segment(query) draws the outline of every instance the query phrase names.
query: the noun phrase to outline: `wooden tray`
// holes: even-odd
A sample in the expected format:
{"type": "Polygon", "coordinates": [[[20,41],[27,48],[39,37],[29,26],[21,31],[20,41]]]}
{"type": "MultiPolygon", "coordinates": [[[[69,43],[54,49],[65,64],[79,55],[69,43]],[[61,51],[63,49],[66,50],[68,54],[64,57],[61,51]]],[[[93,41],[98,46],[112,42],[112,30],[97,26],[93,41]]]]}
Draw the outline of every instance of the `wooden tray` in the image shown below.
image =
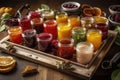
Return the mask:
{"type": "Polygon", "coordinates": [[[59,68],[61,69],[58,69],[56,64],[57,62],[62,63],[67,61],[69,60],[61,58],[57,56],[56,56],[43,52],[33,49],[20,45],[7,41],[9,40],[9,36],[6,37],[0,41],[0,48],[4,51],[8,53],[10,53],[8,49],[5,47],[7,47],[6,43],[9,44],[13,45],[13,48],[16,49],[16,52],[10,54],[16,56],[16,57],[20,57],[27,60],[40,64],[44,65],[48,67],[50,67],[56,69],[60,71],[66,72],[66,73],[74,75],[84,79],[90,79],[95,72],[98,67],[105,56],[113,43],[116,37],[117,33],[118,32],[111,31],[109,30],[108,34],[108,38],[106,39],[102,45],[99,50],[96,51],[96,54],[93,58],[89,64],[85,65],[83,65],[73,61],[69,61],[69,63],[72,67],[75,70],[69,70],[62,68],[64,69],[59,68]]]}

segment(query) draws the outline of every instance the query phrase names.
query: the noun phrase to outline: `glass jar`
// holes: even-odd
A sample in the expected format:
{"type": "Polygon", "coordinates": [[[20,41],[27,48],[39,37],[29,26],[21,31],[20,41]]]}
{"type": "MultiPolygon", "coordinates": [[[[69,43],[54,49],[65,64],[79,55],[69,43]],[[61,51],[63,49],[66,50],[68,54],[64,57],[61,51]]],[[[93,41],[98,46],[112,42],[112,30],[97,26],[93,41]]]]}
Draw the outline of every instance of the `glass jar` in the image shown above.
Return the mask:
{"type": "Polygon", "coordinates": [[[44,28],[44,32],[52,34],[53,38],[53,39],[57,39],[57,34],[58,36],[57,31],[57,24],[55,20],[46,20],[43,24],[44,28]]]}
{"type": "Polygon", "coordinates": [[[58,28],[57,26],[58,30],[58,40],[60,40],[66,38],[71,38],[71,27],[66,23],[62,23],[58,24],[58,28]]]}
{"type": "Polygon", "coordinates": [[[27,17],[23,17],[25,18],[19,19],[19,24],[21,27],[23,32],[24,31],[28,29],[32,29],[32,26],[30,22],[30,18],[29,20],[27,17]]]}
{"type": "Polygon", "coordinates": [[[63,58],[69,59],[73,58],[74,50],[74,43],[72,39],[62,39],[64,40],[60,40],[58,43],[58,55],[63,58]]]}
{"type": "Polygon", "coordinates": [[[47,51],[47,50],[50,46],[50,44],[52,40],[52,34],[48,33],[41,33],[37,35],[38,48],[38,50],[43,51],[47,51]]]}
{"type": "Polygon", "coordinates": [[[11,42],[18,44],[22,44],[23,42],[22,34],[22,30],[20,26],[19,27],[19,23],[17,19],[9,19],[8,21],[7,19],[8,25],[6,26],[10,27],[8,29],[8,34],[11,42]]]}
{"type": "Polygon", "coordinates": [[[75,45],[80,42],[86,41],[86,28],[82,27],[74,27],[72,30],[72,37],[74,41],[75,45]]]}
{"type": "Polygon", "coordinates": [[[77,44],[76,48],[76,52],[77,62],[85,65],[89,63],[91,60],[93,56],[94,52],[94,47],[92,43],[86,42],[81,42],[77,44]]]}
{"type": "Polygon", "coordinates": [[[33,18],[35,19],[31,19],[31,24],[34,30],[35,29],[37,33],[38,34],[44,32],[43,22],[43,18],[33,18]]]}
{"type": "Polygon", "coordinates": [[[30,11],[27,17],[29,18],[27,19],[31,19],[29,20],[36,18],[41,18],[42,16],[43,15],[39,12],[34,11],[30,11]]]}
{"type": "Polygon", "coordinates": [[[56,20],[57,24],[62,23],[67,23],[68,21],[68,17],[67,13],[60,13],[56,15],[56,20]]]}
{"type": "Polygon", "coordinates": [[[30,29],[23,31],[22,35],[24,40],[24,45],[29,47],[32,48],[36,47],[37,45],[36,32],[36,30],[34,29],[30,29]]]}
{"type": "Polygon", "coordinates": [[[94,46],[94,47],[95,52],[98,48],[99,50],[100,45],[101,47],[102,41],[102,34],[101,30],[97,29],[89,29],[87,33],[87,42],[89,42],[93,44],[94,46]]]}
{"type": "Polygon", "coordinates": [[[75,27],[81,26],[80,25],[80,17],[76,15],[71,15],[70,17],[69,15],[68,21],[68,25],[69,23],[72,28],[75,27]]]}
{"type": "Polygon", "coordinates": [[[46,20],[54,20],[55,16],[55,15],[54,11],[50,10],[44,10],[42,13],[42,15],[45,21],[46,20]]]}
{"type": "Polygon", "coordinates": [[[100,29],[102,32],[102,40],[105,40],[107,38],[108,34],[108,24],[102,23],[97,23],[95,26],[95,28],[100,29]]]}
{"type": "Polygon", "coordinates": [[[82,17],[81,20],[81,25],[82,27],[86,27],[88,29],[94,27],[94,18],[92,17],[82,17]]]}
{"type": "Polygon", "coordinates": [[[108,34],[108,21],[106,17],[94,17],[95,23],[95,28],[100,29],[102,32],[102,40],[105,40],[107,38],[108,34]]]}

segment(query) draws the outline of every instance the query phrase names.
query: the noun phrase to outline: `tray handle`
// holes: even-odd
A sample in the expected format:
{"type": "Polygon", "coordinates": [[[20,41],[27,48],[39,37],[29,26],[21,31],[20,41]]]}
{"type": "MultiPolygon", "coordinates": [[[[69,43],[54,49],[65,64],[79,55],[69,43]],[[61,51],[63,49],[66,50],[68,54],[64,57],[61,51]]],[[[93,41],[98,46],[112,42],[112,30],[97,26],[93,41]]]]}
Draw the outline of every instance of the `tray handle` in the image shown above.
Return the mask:
{"type": "Polygon", "coordinates": [[[25,15],[23,15],[24,10],[26,10],[28,11],[24,14],[27,15],[30,11],[30,4],[24,4],[26,5],[22,5],[17,11],[14,16],[14,18],[18,18],[23,19],[21,18],[25,15]]]}

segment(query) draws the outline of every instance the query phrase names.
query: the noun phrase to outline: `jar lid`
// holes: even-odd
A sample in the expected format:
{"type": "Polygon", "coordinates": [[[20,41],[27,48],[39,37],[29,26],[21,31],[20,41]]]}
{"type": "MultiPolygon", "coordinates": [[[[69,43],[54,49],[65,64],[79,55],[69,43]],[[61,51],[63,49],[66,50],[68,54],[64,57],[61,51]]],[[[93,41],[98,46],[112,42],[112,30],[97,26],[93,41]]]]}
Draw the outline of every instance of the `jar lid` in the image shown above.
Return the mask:
{"type": "Polygon", "coordinates": [[[18,26],[19,24],[18,19],[9,19],[5,21],[5,24],[9,26],[9,27],[14,26],[18,26]]]}

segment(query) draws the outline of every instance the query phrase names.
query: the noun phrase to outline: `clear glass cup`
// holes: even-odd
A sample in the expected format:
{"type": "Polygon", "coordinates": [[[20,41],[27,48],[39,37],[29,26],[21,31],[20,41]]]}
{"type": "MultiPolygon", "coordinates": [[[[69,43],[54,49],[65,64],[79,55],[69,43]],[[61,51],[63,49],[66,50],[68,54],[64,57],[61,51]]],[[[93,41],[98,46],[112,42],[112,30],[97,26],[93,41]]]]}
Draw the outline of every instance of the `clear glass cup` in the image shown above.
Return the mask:
{"type": "Polygon", "coordinates": [[[38,34],[44,32],[43,22],[43,18],[33,18],[35,19],[31,19],[31,24],[34,30],[35,29],[37,33],[38,34]]]}
{"type": "Polygon", "coordinates": [[[28,47],[33,48],[37,46],[37,41],[36,34],[36,30],[34,29],[30,29],[23,31],[22,35],[24,40],[24,45],[28,47]]]}
{"type": "Polygon", "coordinates": [[[31,19],[29,20],[36,18],[41,18],[42,17],[42,13],[35,11],[30,11],[27,17],[29,18],[27,19],[31,19]]]}
{"type": "Polygon", "coordinates": [[[44,32],[52,34],[53,38],[53,39],[57,39],[57,34],[58,36],[57,31],[57,24],[55,20],[46,20],[43,24],[44,28],[44,32]]]}
{"type": "Polygon", "coordinates": [[[19,25],[18,19],[15,19],[14,18],[6,20],[6,24],[8,28],[8,34],[11,42],[18,44],[22,44],[23,42],[22,34],[22,30],[20,26],[19,25]]]}
{"type": "Polygon", "coordinates": [[[94,45],[94,49],[95,51],[100,48],[100,47],[102,43],[102,31],[98,29],[89,29],[87,32],[87,42],[89,42],[93,44],[94,45]]]}
{"type": "Polygon", "coordinates": [[[96,28],[101,30],[102,32],[102,40],[105,40],[107,38],[108,34],[108,28],[109,30],[108,25],[109,24],[101,23],[97,23],[95,26],[96,28]]]}
{"type": "Polygon", "coordinates": [[[38,48],[38,50],[42,51],[46,51],[50,46],[50,44],[52,40],[52,34],[48,33],[41,33],[37,35],[38,48]]]}
{"type": "Polygon", "coordinates": [[[82,27],[86,27],[88,29],[94,27],[94,18],[92,17],[82,17],[81,20],[81,25],[82,27]]]}
{"type": "Polygon", "coordinates": [[[69,59],[73,58],[74,50],[74,43],[73,39],[63,39],[62,41],[61,39],[58,43],[58,55],[63,58],[69,59]]]}
{"type": "Polygon", "coordinates": [[[108,28],[109,30],[108,23],[108,19],[106,17],[102,17],[98,16],[100,17],[94,17],[95,23],[95,28],[96,28],[102,31],[102,40],[105,40],[107,38],[108,34],[108,28]]]}
{"type": "Polygon", "coordinates": [[[94,52],[94,47],[92,43],[86,42],[81,42],[77,44],[76,49],[76,58],[78,63],[86,65],[87,64],[90,62],[93,56],[94,52]]]}
{"type": "Polygon", "coordinates": [[[75,27],[80,26],[80,17],[76,15],[72,15],[68,17],[68,25],[69,23],[72,28],[75,27]]]}
{"type": "Polygon", "coordinates": [[[71,38],[71,32],[72,28],[66,23],[62,23],[58,24],[58,28],[57,26],[58,32],[58,40],[60,40],[66,38],[71,38]]]}
{"type": "Polygon", "coordinates": [[[25,18],[19,19],[19,23],[22,29],[22,31],[24,31],[28,29],[32,29],[32,26],[30,22],[30,18],[29,20],[27,17],[23,17],[25,18]]]}
{"type": "Polygon", "coordinates": [[[54,11],[50,10],[44,10],[42,13],[42,15],[45,21],[46,20],[54,20],[55,16],[55,15],[54,11]]]}
{"type": "Polygon", "coordinates": [[[56,15],[56,20],[57,24],[62,23],[67,23],[68,21],[68,17],[67,13],[60,13],[56,15]]]}
{"type": "Polygon", "coordinates": [[[74,43],[75,45],[80,42],[86,41],[86,28],[84,27],[74,27],[72,30],[72,38],[74,41],[74,43]]]}

